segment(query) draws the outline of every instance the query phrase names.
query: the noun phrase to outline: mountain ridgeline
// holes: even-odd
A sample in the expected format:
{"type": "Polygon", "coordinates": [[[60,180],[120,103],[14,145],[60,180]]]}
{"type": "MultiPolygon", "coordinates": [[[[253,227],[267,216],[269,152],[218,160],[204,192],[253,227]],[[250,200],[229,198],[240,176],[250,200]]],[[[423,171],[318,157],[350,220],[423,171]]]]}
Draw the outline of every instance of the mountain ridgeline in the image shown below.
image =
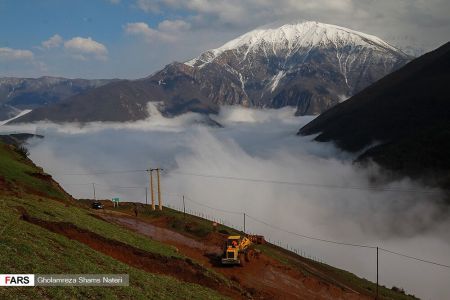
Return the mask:
{"type": "Polygon", "coordinates": [[[410,61],[411,57],[376,37],[341,27],[314,22],[294,23],[275,28],[260,28],[247,33],[216,49],[210,50],[191,60],[184,63],[172,63],[153,75],[139,80],[114,82],[72,97],[64,102],[37,109],[14,121],[23,122],[46,120],[61,122],[78,121],[82,122],[95,121],[123,121],[144,119],[149,116],[147,109],[147,102],[156,102],[161,113],[167,116],[175,116],[186,112],[217,113],[222,105],[241,105],[247,107],[269,108],[296,107],[296,115],[317,114],[337,104],[410,61]]]}
{"type": "Polygon", "coordinates": [[[450,188],[450,176],[447,172],[450,168],[450,100],[448,85],[450,81],[450,42],[433,51],[411,62],[399,70],[391,74],[364,90],[345,102],[338,105],[327,111],[302,128],[299,133],[303,135],[319,134],[315,139],[319,141],[333,141],[341,148],[348,151],[359,151],[371,147],[360,156],[359,161],[371,159],[394,172],[416,178],[425,178],[431,183],[450,188]]]}

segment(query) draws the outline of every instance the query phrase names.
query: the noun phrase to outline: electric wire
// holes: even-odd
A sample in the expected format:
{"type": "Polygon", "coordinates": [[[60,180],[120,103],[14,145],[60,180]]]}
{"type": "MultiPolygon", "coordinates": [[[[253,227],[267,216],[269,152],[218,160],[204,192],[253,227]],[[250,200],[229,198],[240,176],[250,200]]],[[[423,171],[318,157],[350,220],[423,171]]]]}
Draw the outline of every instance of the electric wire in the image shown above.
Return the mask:
{"type": "Polygon", "coordinates": [[[240,212],[239,212],[228,210],[217,208],[198,202],[194,200],[189,197],[185,196],[185,199],[191,202],[204,207],[218,211],[231,214],[235,214],[240,215],[244,213],[240,212]]]}
{"type": "Polygon", "coordinates": [[[263,224],[274,229],[287,233],[303,238],[329,243],[340,245],[357,247],[364,248],[376,249],[378,247],[368,245],[364,245],[355,243],[342,242],[325,239],[307,235],[301,234],[287,230],[258,219],[250,215],[246,214],[246,216],[255,221],[263,224]]]}
{"type": "Polygon", "coordinates": [[[448,265],[432,261],[420,258],[415,257],[398,252],[382,248],[380,248],[378,249],[392,254],[393,254],[407,258],[430,264],[431,264],[443,267],[448,268],[450,269],[450,265],[448,265]]]}
{"type": "MultiPolygon", "coordinates": [[[[196,177],[219,179],[228,180],[261,183],[265,183],[296,186],[302,186],[318,188],[338,189],[349,190],[358,190],[381,191],[390,192],[413,193],[434,193],[437,191],[432,189],[428,190],[418,189],[405,189],[398,187],[386,188],[382,188],[374,186],[345,186],[313,183],[289,181],[254,178],[231,176],[224,176],[218,175],[187,172],[175,171],[171,171],[169,172],[163,172],[169,175],[195,176],[196,177]]],[[[80,173],[58,174],[62,176],[79,176],[102,175],[114,174],[137,173],[148,172],[148,169],[134,170],[104,170],[94,171],[87,173],[80,173]]]]}
{"type": "Polygon", "coordinates": [[[64,176],[81,176],[100,175],[114,174],[131,173],[136,173],[147,172],[147,170],[97,170],[99,171],[94,171],[87,173],[75,173],[59,174],[57,175],[64,176]]]}
{"type": "Polygon", "coordinates": [[[243,181],[261,183],[267,183],[288,185],[305,186],[320,188],[342,189],[357,190],[364,190],[381,191],[396,192],[419,193],[435,193],[435,191],[429,190],[408,189],[394,188],[382,188],[371,186],[366,187],[354,186],[345,186],[331,185],[310,183],[275,180],[260,179],[250,178],[231,176],[223,176],[207,174],[202,174],[187,172],[173,171],[168,174],[173,174],[187,176],[191,176],[207,178],[221,179],[239,181],[243,181]]]}
{"type": "Polygon", "coordinates": [[[356,243],[344,242],[332,240],[325,239],[313,236],[298,233],[288,230],[279,227],[254,217],[246,213],[242,212],[231,211],[215,208],[193,200],[190,198],[185,196],[185,199],[189,199],[188,200],[202,206],[219,211],[236,214],[245,214],[245,216],[255,221],[277,230],[296,236],[302,238],[318,241],[333,244],[345,246],[356,247],[370,249],[378,249],[386,252],[392,254],[422,262],[446,268],[450,268],[450,265],[448,265],[425,259],[416,257],[399,252],[394,251],[379,247],[370,245],[365,245],[356,243]]]}

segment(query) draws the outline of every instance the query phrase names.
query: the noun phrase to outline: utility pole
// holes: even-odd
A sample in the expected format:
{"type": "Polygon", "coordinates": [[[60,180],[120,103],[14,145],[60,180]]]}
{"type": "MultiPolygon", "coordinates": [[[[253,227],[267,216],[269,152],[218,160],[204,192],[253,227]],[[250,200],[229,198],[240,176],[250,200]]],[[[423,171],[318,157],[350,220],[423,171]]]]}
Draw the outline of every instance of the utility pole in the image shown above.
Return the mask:
{"type": "Polygon", "coordinates": [[[151,202],[151,206],[152,210],[155,210],[154,192],[153,183],[153,169],[149,169],[146,171],[148,171],[150,178],[150,186],[151,202]]]}
{"type": "Polygon", "coordinates": [[[183,194],[182,198],[183,202],[183,206],[184,220],[186,217],[186,212],[185,201],[185,197],[183,194]]]}
{"type": "Polygon", "coordinates": [[[243,230],[245,234],[246,231],[246,213],[243,213],[244,217],[243,230]]]}
{"type": "Polygon", "coordinates": [[[145,200],[146,206],[148,204],[147,197],[148,192],[148,188],[146,186],[145,191],[145,200]]]}
{"type": "Polygon", "coordinates": [[[158,198],[158,206],[159,210],[162,210],[162,199],[161,195],[160,180],[160,170],[163,170],[159,168],[156,169],[157,175],[157,182],[158,198]]]}
{"type": "Polygon", "coordinates": [[[164,170],[160,168],[156,168],[152,169],[151,168],[146,171],[149,172],[150,180],[150,186],[151,200],[151,204],[152,210],[155,210],[155,200],[154,196],[153,177],[153,171],[156,171],[157,175],[157,183],[158,203],[158,209],[161,210],[162,210],[162,199],[161,195],[160,176],[160,171],[164,170]]]}
{"type": "Polygon", "coordinates": [[[94,200],[96,200],[96,194],[95,187],[95,183],[92,183],[93,190],[94,200]]]}
{"type": "Polygon", "coordinates": [[[379,249],[380,248],[376,247],[377,263],[377,270],[376,287],[376,298],[377,300],[379,295],[378,292],[379,294],[378,288],[379,290],[379,249]]]}

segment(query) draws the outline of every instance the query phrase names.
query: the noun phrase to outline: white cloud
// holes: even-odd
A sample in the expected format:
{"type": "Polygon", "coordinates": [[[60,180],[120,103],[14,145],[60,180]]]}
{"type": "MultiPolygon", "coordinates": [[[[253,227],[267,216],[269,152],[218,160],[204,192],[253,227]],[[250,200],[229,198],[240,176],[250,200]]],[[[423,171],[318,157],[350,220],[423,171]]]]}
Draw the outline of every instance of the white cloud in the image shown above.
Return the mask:
{"type": "Polygon", "coordinates": [[[33,60],[34,56],[33,52],[29,51],[31,50],[14,49],[6,47],[2,47],[4,48],[0,48],[0,59],[3,60],[8,61],[25,60],[29,60],[29,61],[33,60]]]}
{"type": "Polygon", "coordinates": [[[108,51],[106,47],[102,44],[94,40],[90,37],[86,38],[80,37],[74,37],[64,43],[64,48],[74,55],[72,57],[84,60],[88,60],[89,58],[93,58],[101,60],[107,60],[108,51]]]}
{"type": "Polygon", "coordinates": [[[127,23],[125,27],[125,32],[129,34],[136,35],[142,35],[148,37],[154,37],[158,34],[157,30],[154,29],[149,27],[147,23],[141,22],[137,22],[135,23],[127,23]]]}
{"type": "Polygon", "coordinates": [[[136,6],[140,9],[146,12],[159,13],[160,11],[160,6],[162,1],[158,0],[137,0],[136,2],[136,6]]]}
{"type": "Polygon", "coordinates": [[[55,48],[61,46],[63,42],[63,40],[61,36],[57,34],[55,34],[47,40],[42,42],[42,47],[46,49],[55,48]]]}
{"type": "Polygon", "coordinates": [[[190,29],[190,24],[183,20],[164,20],[158,24],[158,28],[157,29],[149,27],[148,24],[143,22],[129,23],[124,26],[124,29],[127,34],[139,36],[143,37],[147,41],[152,41],[157,40],[167,42],[175,42],[181,33],[190,29]]]}
{"type": "Polygon", "coordinates": [[[44,75],[48,70],[47,65],[42,61],[41,61],[39,56],[36,57],[32,51],[28,50],[18,49],[14,49],[6,47],[0,47],[0,68],[2,76],[25,77],[35,77],[44,75]]]}
{"type": "MultiPolygon", "coordinates": [[[[442,208],[432,200],[440,197],[438,191],[426,193],[395,192],[396,189],[421,190],[426,188],[408,179],[389,182],[373,180],[382,176],[377,168],[361,168],[352,163],[353,155],[340,152],[332,144],[311,142],[311,137],[298,137],[295,132],[312,117],[294,117],[292,109],[260,110],[232,107],[223,109],[215,118],[225,128],[209,128],[199,125],[199,116],[190,114],[168,119],[153,114],[150,119],[131,123],[52,124],[42,123],[0,127],[0,132],[23,131],[45,135],[45,139],[30,142],[31,158],[46,170],[72,194],[78,197],[92,197],[91,182],[98,184],[97,196],[106,199],[117,197],[131,201],[145,201],[145,189],[122,189],[117,187],[144,187],[149,183],[146,172],[125,174],[100,174],[88,176],[63,176],[68,173],[90,173],[95,170],[132,170],[150,166],[159,166],[165,169],[162,180],[163,201],[167,204],[181,206],[180,194],[212,207],[245,212],[254,217],[296,232],[341,241],[381,245],[386,248],[446,263],[450,258],[450,237],[448,233],[450,218],[442,208]],[[183,176],[179,173],[206,174],[305,183],[305,185],[284,185],[191,176],[183,176]],[[326,188],[322,186],[346,186],[350,189],[326,188]],[[379,189],[363,189],[377,185],[379,189]]],[[[387,286],[395,285],[426,299],[449,299],[448,271],[383,253],[380,262],[383,272],[380,283],[387,286]]],[[[375,254],[372,249],[355,249],[341,246],[331,247],[320,243],[297,238],[269,228],[250,219],[246,224],[248,230],[295,247],[324,258],[327,263],[355,272],[361,276],[374,280],[375,254]]],[[[236,226],[242,226],[242,216],[213,211],[186,200],[187,208],[221,218],[236,226]]]]}
{"type": "Polygon", "coordinates": [[[192,26],[187,22],[183,20],[164,20],[158,24],[158,29],[162,31],[169,32],[177,32],[189,30],[192,26]]]}
{"type": "Polygon", "coordinates": [[[306,0],[282,0],[276,1],[262,0],[137,0],[136,6],[144,11],[151,13],[168,12],[176,13],[182,11],[188,15],[184,18],[191,22],[194,29],[203,29],[213,31],[234,31],[237,35],[259,26],[274,22],[286,22],[305,19],[340,25],[379,36],[401,46],[411,46],[411,39],[404,41],[389,38],[393,36],[405,36],[417,38],[413,46],[426,48],[430,50],[448,41],[450,29],[450,20],[447,15],[450,10],[450,2],[443,0],[400,0],[396,1],[384,0],[318,0],[314,1],[306,0]]]}

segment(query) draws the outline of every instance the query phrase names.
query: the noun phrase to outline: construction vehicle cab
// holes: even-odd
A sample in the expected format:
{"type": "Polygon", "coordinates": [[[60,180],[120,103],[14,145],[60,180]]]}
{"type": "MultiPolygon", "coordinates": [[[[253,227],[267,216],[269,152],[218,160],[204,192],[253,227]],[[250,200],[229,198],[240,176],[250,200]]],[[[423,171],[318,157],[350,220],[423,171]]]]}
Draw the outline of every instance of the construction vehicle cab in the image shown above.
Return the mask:
{"type": "Polygon", "coordinates": [[[245,263],[250,261],[254,254],[254,251],[251,246],[252,242],[247,237],[235,236],[229,236],[227,240],[222,258],[222,264],[235,265],[244,265],[245,263]]]}

